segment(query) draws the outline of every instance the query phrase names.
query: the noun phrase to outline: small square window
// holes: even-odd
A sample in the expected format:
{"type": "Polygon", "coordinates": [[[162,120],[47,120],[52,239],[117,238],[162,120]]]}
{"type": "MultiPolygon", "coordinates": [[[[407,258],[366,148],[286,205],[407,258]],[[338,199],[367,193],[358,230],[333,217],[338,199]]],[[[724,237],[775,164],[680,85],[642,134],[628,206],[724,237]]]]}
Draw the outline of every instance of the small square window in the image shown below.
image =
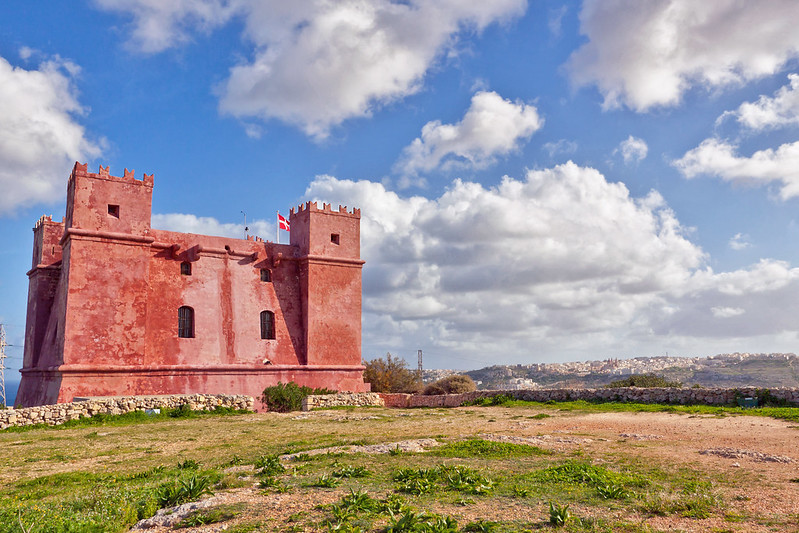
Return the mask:
{"type": "Polygon", "coordinates": [[[120,217],[120,207],[121,206],[117,205],[108,204],[108,214],[113,217],[118,218],[120,217]]]}
{"type": "Polygon", "coordinates": [[[192,272],[191,263],[187,262],[182,262],[180,266],[181,275],[191,276],[192,272]]]}
{"type": "Polygon", "coordinates": [[[331,243],[338,245],[339,245],[340,241],[340,237],[339,234],[331,234],[331,243]]]}
{"type": "Polygon", "coordinates": [[[268,269],[260,269],[260,280],[263,282],[271,282],[271,271],[268,269]]]}

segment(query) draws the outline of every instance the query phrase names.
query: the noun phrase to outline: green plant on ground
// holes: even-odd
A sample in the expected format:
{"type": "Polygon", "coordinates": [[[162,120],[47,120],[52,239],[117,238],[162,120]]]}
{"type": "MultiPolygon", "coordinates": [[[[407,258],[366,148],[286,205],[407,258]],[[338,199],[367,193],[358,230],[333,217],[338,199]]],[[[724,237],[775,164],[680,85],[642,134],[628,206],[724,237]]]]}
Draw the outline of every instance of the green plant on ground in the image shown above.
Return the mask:
{"type": "Polygon", "coordinates": [[[195,470],[199,469],[200,465],[197,461],[191,459],[187,459],[177,464],[177,468],[181,470],[195,470]]]}
{"type": "Polygon", "coordinates": [[[682,382],[670,381],[663,377],[652,374],[640,374],[636,375],[632,375],[626,378],[619,380],[615,380],[604,386],[606,388],[637,387],[645,387],[650,388],[655,387],[674,388],[678,388],[682,387],[682,382]]]}
{"type": "Polygon", "coordinates": [[[315,395],[332,394],[336,392],[325,388],[312,388],[305,386],[300,386],[293,382],[289,382],[285,384],[279,381],[276,385],[265,388],[260,399],[269,411],[281,412],[285,412],[301,410],[303,399],[311,394],[315,395]]]}
{"type": "Polygon", "coordinates": [[[324,474],[319,476],[315,482],[310,485],[311,486],[325,488],[332,488],[337,486],[341,483],[340,479],[332,475],[324,474]]]}
{"type": "Polygon", "coordinates": [[[509,395],[505,394],[499,394],[494,396],[477,398],[473,400],[464,402],[462,406],[502,406],[511,404],[517,401],[509,395]]]}
{"type": "Polygon", "coordinates": [[[549,523],[556,527],[563,527],[572,518],[571,513],[569,510],[570,505],[559,505],[549,501],[549,523]]]}
{"type": "Polygon", "coordinates": [[[458,457],[463,458],[476,457],[497,459],[511,457],[520,457],[540,455],[551,455],[553,452],[534,446],[503,442],[497,442],[474,438],[471,439],[449,443],[434,449],[429,454],[434,456],[447,457],[458,457]]]}
{"type": "Polygon", "coordinates": [[[281,474],[285,472],[285,468],[280,461],[279,455],[275,454],[270,455],[263,455],[256,459],[254,466],[259,476],[273,476],[281,474]]]}
{"type": "Polygon", "coordinates": [[[163,507],[169,507],[192,501],[196,501],[205,495],[212,495],[213,491],[211,487],[214,481],[210,476],[199,476],[193,475],[186,479],[180,479],[164,485],[162,485],[158,493],[158,502],[163,507]]]}
{"type": "Polygon", "coordinates": [[[476,385],[470,376],[461,374],[454,374],[441,379],[426,386],[423,391],[424,396],[425,395],[458,394],[475,391],[476,385]]]}
{"type": "Polygon", "coordinates": [[[371,476],[371,472],[364,467],[360,466],[346,465],[333,472],[332,471],[332,476],[339,478],[362,478],[371,476]]]}

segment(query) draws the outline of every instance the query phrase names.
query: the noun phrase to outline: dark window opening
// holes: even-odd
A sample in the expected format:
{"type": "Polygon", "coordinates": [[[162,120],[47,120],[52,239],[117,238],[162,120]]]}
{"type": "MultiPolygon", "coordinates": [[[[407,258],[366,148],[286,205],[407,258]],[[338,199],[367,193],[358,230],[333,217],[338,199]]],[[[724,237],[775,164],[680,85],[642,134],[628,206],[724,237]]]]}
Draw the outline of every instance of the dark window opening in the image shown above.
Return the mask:
{"type": "Polygon", "coordinates": [[[271,282],[271,271],[268,269],[261,269],[260,272],[260,280],[264,282],[271,282]]]}
{"type": "Polygon", "coordinates": [[[118,218],[120,217],[120,207],[121,206],[117,205],[108,204],[108,214],[113,217],[118,218]]]}
{"type": "Polygon", "coordinates": [[[191,263],[187,262],[182,262],[180,266],[180,269],[181,275],[185,275],[188,276],[192,275],[192,270],[191,263]]]}
{"type": "Polygon", "coordinates": [[[262,311],[260,315],[261,339],[275,339],[275,334],[274,313],[270,311],[262,311]]]}
{"type": "Polygon", "coordinates": [[[179,329],[178,334],[179,338],[194,338],[194,312],[193,308],[187,306],[183,306],[178,309],[179,329]]]}
{"type": "Polygon", "coordinates": [[[331,242],[334,244],[338,245],[340,242],[340,238],[339,234],[331,234],[331,242]]]}

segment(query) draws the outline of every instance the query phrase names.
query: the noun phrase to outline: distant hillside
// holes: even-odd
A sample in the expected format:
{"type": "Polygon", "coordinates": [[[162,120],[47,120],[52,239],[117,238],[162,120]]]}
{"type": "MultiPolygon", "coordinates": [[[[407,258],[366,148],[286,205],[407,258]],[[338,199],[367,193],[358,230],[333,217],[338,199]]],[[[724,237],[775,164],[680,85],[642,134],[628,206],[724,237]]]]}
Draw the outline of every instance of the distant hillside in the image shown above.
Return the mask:
{"type": "Polygon", "coordinates": [[[698,385],[708,387],[716,386],[799,387],[799,359],[794,353],[764,354],[735,353],[718,355],[705,358],[691,357],[687,358],[673,357],[641,357],[626,360],[610,359],[602,361],[573,362],[567,363],[496,366],[465,372],[476,381],[480,389],[504,389],[550,387],[599,387],[632,374],[654,373],[673,381],[681,381],[686,386],[698,385]]]}

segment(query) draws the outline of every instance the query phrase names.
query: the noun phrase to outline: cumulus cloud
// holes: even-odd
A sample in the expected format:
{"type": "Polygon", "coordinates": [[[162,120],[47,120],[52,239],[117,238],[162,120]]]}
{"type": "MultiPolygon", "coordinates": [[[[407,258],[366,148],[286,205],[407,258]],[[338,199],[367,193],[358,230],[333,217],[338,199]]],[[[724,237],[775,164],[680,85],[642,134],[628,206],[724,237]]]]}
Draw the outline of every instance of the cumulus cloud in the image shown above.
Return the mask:
{"type": "Polygon", "coordinates": [[[783,86],[771,98],[762,94],[756,102],[746,102],[740,105],[736,111],[727,112],[719,119],[729,116],[734,116],[739,123],[752,130],[762,130],[799,124],[799,74],[789,74],[789,85],[783,86]]]}
{"type": "Polygon", "coordinates": [[[521,144],[543,125],[543,120],[533,105],[507,100],[495,92],[479,91],[472,97],[471,104],[461,121],[455,124],[443,124],[439,121],[431,121],[423,126],[421,136],[404,149],[395,169],[404,174],[413,174],[429,172],[441,167],[446,168],[454,166],[460,167],[485,168],[494,162],[497,157],[506,155],[520,148],[521,144]]]}
{"type": "Polygon", "coordinates": [[[0,215],[12,212],[17,208],[55,201],[63,197],[64,175],[75,161],[83,161],[99,157],[103,142],[89,139],[78,119],[87,112],[79,102],[74,81],[80,70],[75,64],[57,57],[44,61],[35,71],[13,66],[0,56],[0,161],[0,215]]]}
{"type": "Polygon", "coordinates": [[[369,116],[376,108],[403,98],[420,90],[425,73],[444,52],[455,45],[463,31],[480,31],[491,23],[521,14],[526,7],[526,0],[500,0],[496,2],[419,0],[406,2],[351,0],[336,2],[318,0],[298,3],[272,2],[252,2],[247,6],[246,35],[255,44],[254,59],[231,69],[230,76],[223,88],[220,109],[224,112],[239,117],[275,118],[298,126],[311,136],[324,139],[331,128],[350,118],[369,116]]]}
{"type": "Polygon", "coordinates": [[[589,40],[570,57],[567,66],[571,80],[578,86],[595,84],[603,96],[605,109],[625,105],[639,113],[656,106],[671,106],[679,104],[684,93],[692,87],[711,89],[742,83],[776,73],[789,60],[799,56],[799,34],[795,30],[795,22],[799,17],[799,4],[791,0],[776,0],[768,3],[721,0],[710,2],[697,2],[693,0],[666,0],[655,2],[586,0],[580,13],[581,31],[589,40]]]}
{"type": "Polygon", "coordinates": [[[306,191],[306,198],[359,205],[362,209],[362,251],[367,263],[364,273],[365,311],[369,324],[380,324],[379,333],[369,338],[408,338],[470,353],[507,347],[517,353],[533,346],[566,341],[574,334],[593,340],[636,323],[650,306],[661,306],[664,293],[687,282],[693,270],[704,263],[704,253],[684,237],[681,225],[656,191],[643,198],[632,198],[623,183],[609,183],[598,171],[568,163],[552,169],[529,171],[524,181],[506,177],[494,188],[456,180],[440,198],[402,197],[375,182],[342,180],[329,176],[318,176],[306,191]]]}
{"type": "Polygon", "coordinates": [[[729,241],[728,245],[732,249],[738,251],[751,247],[751,243],[748,242],[749,236],[741,233],[736,233],[729,241]]]}
{"type": "Polygon", "coordinates": [[[731,182],[755,185],[775,182],[780,186],[779,197],[785,200],[799,195],[799,142],[783,144],[779,148],[760,150],[748,157],[737,154],[737,146],[715,138],[705,139],[698,147],[689,151],[681,158],[671,163],[686,177],[691,178],[702,175],[715,176],[731,182]]]}
{"type": "Polygon", "coordinates": [[[191,40],[193,32],[198,30],[207,32],[229,21],[241,8],[241,2],[233,0],[95,0],[95,4],[102,9],[128,14],[132,17],[132,32],[128,43],[132,48],[147,53],[156,53],[191,40]]]}
{"type": "MultiPolygon", "coordinates": [[[[236,238],[241,239],[245,237],[245,224],[231,223],[224,223],[212,217],[200,217],[192,214],[171,213],[167,214],[153,214],[151,220],[152,227],[158,229],[178,232],[236,238]]],[[[249,234],[258,236],[266,240],[273,240],[275,235],[275,224],[271,224],[263,220],[248,221],[249,234]]]]}
{"type": "Polygon", "coordinates": [[[377,108],[419,91],[425,74],[438,59],[454,48],[465,33],[478,32],[493,23],[510,19],[523,13],[526,8],[526,0],[499,0],[488,2],[477,0],[412,0],[408,2],[385,0],[362,0],[285,2],[281,0],[202,0],[195,2],[180,0],[94,0],[104,9],[130,14],[133,19],[132,44],[145,52],[157,52],[190,40],[194,30],[207,31],[227,23],[235,17],[244,21],[244,37],[253,44],[252,58],[231,68],[229,77],[221,87],[220,111],[241,118],[277,119],[298,126],[309,135],[324,139],[331,128],[351,118],[368,116],[377,108]]]}
{"type": "Polygon", "coordinates": [[[613,154],[621,153],[623,159],[626,164],[639,162],[647,157],[648,147],[645,141],[639,138],[635,138],[631,134],[628,138],[620,143],[618,148],[614,150],[613,154]]]}

